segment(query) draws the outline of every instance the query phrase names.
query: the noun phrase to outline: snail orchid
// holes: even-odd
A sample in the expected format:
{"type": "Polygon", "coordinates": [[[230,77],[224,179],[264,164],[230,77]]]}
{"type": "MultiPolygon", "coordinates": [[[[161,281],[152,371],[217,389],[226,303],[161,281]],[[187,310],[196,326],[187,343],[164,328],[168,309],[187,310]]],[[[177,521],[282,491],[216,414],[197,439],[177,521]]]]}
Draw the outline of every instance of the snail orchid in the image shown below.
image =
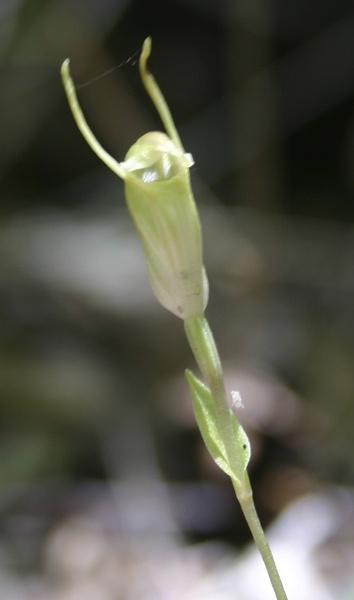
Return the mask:
{"type": "Polygon", "coordinates": [[[89,127],[78,102],[74,84],[70,75],[68,58],[63,64],[61,72],[63,81],[70,107],[78,127],[91,148],[106,165],[124,181],[127,205],[143,245],[151,286],[159,302],[167,309],[184,320],[203,313],[208,300],[208,283],[202,259],[202,241],[200,221],[191,188],[189,170],[193,163],[192,155],[185,152],[176,129],[168,107],[156,82],[147,67],[147,61],[151,51],[151,39],[147,38],[144,43],[139,63],[142,80],[164,123],[167,133],[155,132],[146,133],[130,148],[123,162],[117,162],[100,144],[89,127]]]}

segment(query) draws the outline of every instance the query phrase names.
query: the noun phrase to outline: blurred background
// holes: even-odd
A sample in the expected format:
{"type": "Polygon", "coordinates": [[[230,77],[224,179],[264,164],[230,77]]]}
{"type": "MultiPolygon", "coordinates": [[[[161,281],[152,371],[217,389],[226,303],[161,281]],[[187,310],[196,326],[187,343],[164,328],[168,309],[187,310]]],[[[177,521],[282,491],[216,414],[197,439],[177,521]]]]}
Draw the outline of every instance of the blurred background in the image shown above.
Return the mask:
{"type": "Polygon", "coordinates": [[[259,600],[273,597],[228,480],[207,455],[196,429],[183,370],[196,367],[183,335],[182,323],[160,307],[149,289],[141,248],[126,209],[122,184],[95,156],[80,135],[70,113],[60,79],[60,63],[69,56],[81,104],[91,126],[104,147],[120,161],[139,136],[162,125],[140,82],[137,61],[144,38],[154,39],[150,67],[166,97],[185,147],[196,160],[191,173],[204,231],[205,259],[211,290],[207,313],[225,366],[228,390],[239,390],[245,407],[238,412],[254,444],[250,471],[256,503],[278,559],[290,599],[333,600],[354,598],[354,460],[354,203],[354,10],[347,0],[188,0],[2,0],[0,7],[0,188],[0,599],[13,600],[69,600],[160,599],[259,600]]]}

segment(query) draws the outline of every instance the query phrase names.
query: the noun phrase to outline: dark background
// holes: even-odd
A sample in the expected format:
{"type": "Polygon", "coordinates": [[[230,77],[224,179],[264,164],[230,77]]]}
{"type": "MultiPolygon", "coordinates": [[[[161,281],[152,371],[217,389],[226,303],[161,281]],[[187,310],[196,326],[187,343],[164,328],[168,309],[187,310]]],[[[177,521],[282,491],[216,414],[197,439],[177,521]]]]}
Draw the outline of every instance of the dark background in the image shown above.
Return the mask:
{"type": "MultiPolygon", "coordinates": [[[[6,0],[0,5],[0,193],[0,537],[15,568],[39,569],[42,541],[61,519],[91,509],[108,496],[111,482],[167,485],[169,515],[157,528],[173,521],[188,541],[223,539],[241,547],[249,538],[226,479],[214,468],[200,445],[183,376],[184,367],[195,367],[179,321],[156,304],[148,285],[141,249],[126,210],[122,183],[102,165],[81,137],[68,108],[59,73],[62,61],[69,56],[83,111],[101,143],[120,161],[139,136],[162,125],[139,79],[137,60],[144,38],[152,35],[153,47],[150,66],[165,95],[187,151],[194,155],[192,176],[204,231],[205,260],[212,290],[207,314],[227,370],[227,384],[241,392],[246,409],[240,413],[255,445],[251,471],[257,505],[266,525],[295,498],[329,484],[353,486],[354,294],[353,164],[354,160],[354,10],[347,0],[144,1],[114,0],[6,0]]],[[[145,506],[146,520],[164,514],[158,500],[151,510],[145,506]]]]}

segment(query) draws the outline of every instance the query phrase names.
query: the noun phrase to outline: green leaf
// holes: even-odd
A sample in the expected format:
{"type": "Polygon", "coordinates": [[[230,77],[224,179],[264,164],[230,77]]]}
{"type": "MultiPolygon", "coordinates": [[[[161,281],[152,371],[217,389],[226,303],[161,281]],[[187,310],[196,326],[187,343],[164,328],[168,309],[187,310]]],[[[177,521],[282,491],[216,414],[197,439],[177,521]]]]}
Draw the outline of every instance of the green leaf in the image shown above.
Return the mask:
{"type": "Polygon", "coordinates": [[[234,414],[230,411],[230,419],[234,433],[234,444],[231,450],[232,464],[230,463],[226,449],[223,439],[222,431],[219,429],[217,416],[213,397],[210,389],[191,372],[187,369],[186,376],[191,392],[194,412],[198,426],[207,449],[218,466],[233,479],[239,482],[243,480],[245,471],[247,467],[251,454],[249,441],[247,435],[234,414]]]}

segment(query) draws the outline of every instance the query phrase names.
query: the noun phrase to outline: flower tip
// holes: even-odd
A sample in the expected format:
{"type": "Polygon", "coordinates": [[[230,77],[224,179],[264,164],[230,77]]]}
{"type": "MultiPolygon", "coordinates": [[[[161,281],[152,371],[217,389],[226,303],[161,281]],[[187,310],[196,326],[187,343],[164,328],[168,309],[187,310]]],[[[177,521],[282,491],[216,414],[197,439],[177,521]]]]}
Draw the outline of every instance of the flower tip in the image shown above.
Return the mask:
{"type": "Polygon", "coordinates": [[[152,38],[149,36],[144,40],[143,45],[142,52],[145,53],[147,58],[149,56],[151,52],[152,42],[152,38]]]}
{"type": "Polygon", "coordinates": [[[61,68],[61,72],[62,76],[68,76],[70,71],[69,64],[70,64],[70,60],[71,59],[67,58],[63,61],[61,68]]]}
{"type": "Polygon", "coordinates": [[[139,64],[140,68],[141,76],[144,82],[144,74],[147,75],[147,62],[151,53],[152,40],[150,36],[144,40],[140,57],[139,64]]]}
{"type": "Polygon", "coordinates": [[[70,70],[70,58],[66,58],[62,64],[61,69],[61,76],[63,84],[67,94],[70,94],[72,89],[74,88],[74,85],[71,77],[70,70]]]}

